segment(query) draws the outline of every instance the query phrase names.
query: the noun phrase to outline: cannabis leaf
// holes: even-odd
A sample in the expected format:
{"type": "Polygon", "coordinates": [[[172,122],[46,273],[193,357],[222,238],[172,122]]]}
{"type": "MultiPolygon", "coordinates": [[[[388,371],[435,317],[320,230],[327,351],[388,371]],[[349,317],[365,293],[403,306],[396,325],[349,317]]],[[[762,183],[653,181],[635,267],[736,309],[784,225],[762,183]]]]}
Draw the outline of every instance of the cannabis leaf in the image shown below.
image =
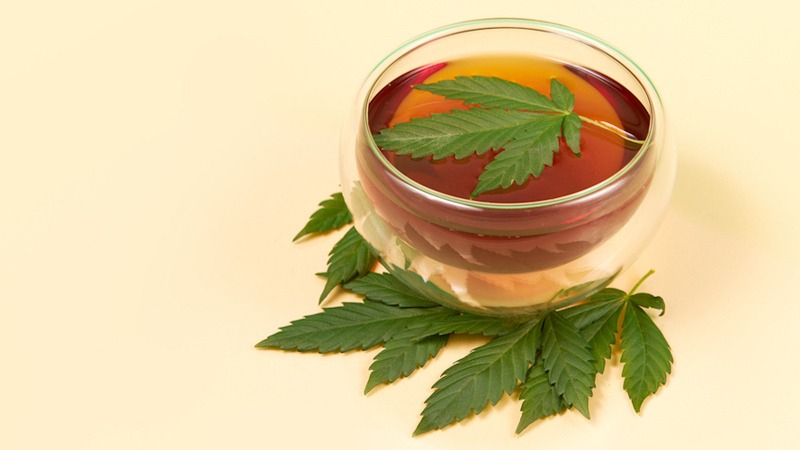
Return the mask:
{"type": "Polygon", "coordinates": [[[432,334],[478,334],[486,336],[495,336],[509,333],[515,329],[520,325],[521,321],[505,320],[500,318],[466,313],[459,313],[461,314],[451,316],[443,317],[440,321],[426,325],[424,332],[432,334]]]}
{"type": "MultiPolygon", "coordinates": [[[[402,308],[428,308],[440,305],[424,297],[401,280],[413,277],[414,273],[394,267],[392,273],[370,273],[344,285],[345,288],[355,293],[363,295],[367,300],[377,301],[402,308]]],[[[517,320],[494,317],[460,312],[453,310],[453,314],[441,317],[436,322],[417,323],[414,332],[419,336],[458,334],[480,334],[486,336],[494,336],[508,333],[517,327],[521,322],[517,320]]]]}
{"type": "MultiPolygon", "coordinates": [[[[522,414],[515,432],[520,433],[535,421],[574,408],[588,418],[588,402],[594,388],[596,374],[602,372],[619,334],[625,388],[636,411],[640,411],[643,402],[665,383],[673,362],[669,345],[644,308],[654,308],[664,314],[666,302],[660,297],[635,291],[652,272],[646,275],[628,292],[613,288],[605,288],[579,304],[526,317],[502,318],[469,313],[441,305],[451,301],[445,291],[413,272],[386,264],[387,273],[371,272],[376,262],[370,247],[352,227],[335,245],[328,260],[328,280],[321,300],[337,285],[364,297],[364,302],[346,302],[294,321],[259,343],[257,347],[309,352],[330,353],[383,347],[374,356],[364,393],[409,375],[440,353],[452,335],[475,334],[490,338],[487,343],[476,348],[445,371],[433,387],[414,434],[446,427],[497,403],[505,395],[518,391],[522,414]]],[[[527,102],[563,109],[571,108],[574,100],[566,89],[556,87],[551,90],[552,100],[529,95],[527,102]]],[[[480,91],[483,81],[457,79],[453,84],[441,86],[454,91],[480,91]]],[[[343,226],[340,214],[330,214],[341,219],[308,226],[308,235],[343,226]]],[[[334,194],[322,208],[333,211],[340,196],[334,194]]],[[[506,86],[507,91],[514,94],[516,87],[506,86]]],[[[501,154],[513,148],[513,141],[501,154]]],[[[500,102],[497,98],[483,101],[500,102]]]]}
{"type": "Polygon", "coordinates": [[[375,265],[376,259],[370,246],[352,226],[335,245],[329,255],[327,271],[317,275],[326,276],[327,280],[319,299],[320,304],[337,285],[350,281],[359,276],[366,275],[375,265]]]}
{"type": "Polygon", "coordinates": [[[566,405],[554,386],[550,384],[548,375],[542,364],[538,363],[531,366],[528,372],[526,380],[522,385],[519,397],[522,401],[521,410],[522,414],[515,433],[520,433],[529,425],[535,421],[553,415],[558,414],[566,409],[566,405]]]}
{"type": "Polygon", "coordinates": [[[614,289],[607,289],[591,298],[590,302],[562,310],[561,315],[580,331],[582,336],[590,346],[594,360],[594,368],[599,373],[603,373],[605,366],[605,360],[611,356],[612,346],[616,340],[616,336],[619,326],[619,318],[624,306],[621,300],[625,298],[625,292],[614,289]]]}
{"type": "Polygon", "coordinates": [[[570,113],[564,117],[562,128],[563,136],[568,147],[577,155],[579,155],[580,149],[580,131],[582,127],[581,117],[574,113],[570,113]]]}
{"type": "Polygon", "coordinates": [[[444,372],[442,377],[432,387],[436,390],[426,401],[427,405],[422,412],[422,418],[413,434],[417,435],[435,429],[443,428],[472,414],[481,412],[488,404],[495,405],[505,393],[510,394],[515,390],[520,380],[524,380],[530,363],[534,360],[541,333],[538,321],[530,321],[511,333],[494,338],[489,342],[475,349],[444,372]]]}
{"type": "Polygon", "coordinates": [[[565,403],[581,412],[585,417],[589,418],[588,400],[595,385],[594,379],[596,372],[592,364],[593,358],[588,344],[577,329],[558,312],[554,311],[548,314],[544,320],[542,354],[544,367],[548,374],[550,383],[554,385],[557,393],[564,399],[565,403]]]}
{"type": "Polygon", "coordinates": [[[323,311],[292,322],[256,345],[262,348],[277,348],[285,350],[308,351],[318,351],[319,353],[344,352],[355,349],[367,349],[387,341],[416,323],[425,321],[434,322],[455,312],[441,307],[433,308],[397,308],[377,302],[368,301],[363,303],[345,302],[340,306],[322,309],[323,311]]]}
{"type": "Polygon", "coordinates": [[[556,88],[559,92],[553,92],[551,87],[551,95],[555,95],[553,100],[533,89],[523,85],[496,77],[474,76],[458,76],[451,80],[444,80],[434,83],[414,85],[414,88],[440,95],[450,99],[461,100],[467,104],[481,105],[487,108],[500,108],[504,109],[547,112],[560,112],[564,110],[571,110],[572,106],[565,103],[557,104],[555,98],[564,98],[560,82],[556,88]]]}
{"type": "Polygon", "coordinates": [[[516,134],[514,140],[503,144],[505,148],[486,166],[478,178],[479,182],[473,193],[473,197],[499,187],[505,189],[515,183],[519,185],[523,183],[531,176],[538,176],[542,173],[544,166],[551,166],[553,162],[553,153],[558,150],[559,143],[558,139],[563,121],[563,117],[552,115],[535,116],[537,120],[516,134]]]}
{"type": "Polygon", "coordinates": [[[551,81],[551,97],[558,110],[563,111],[571,111],[574,106],[574,95],[562,84],[553,78],[551,81]]]}
{"type": "Polygon", "coordinates": [[[648,308],[652,308],[661,310],[661,315],[663,316],[665,312],[665,303],[663,298],[646,293],[636,293],[629,296],[629,301],[639,306],[648,308]]]}
{"type": "Polygon", "coordinates": [[[419,158],[429,156],[436,160],[452,156],[461,159],[474,154],[480,155],[496,147],[498,149],[504,146],[518,134],[547,116],[542,114],[534,114],[511,110],[474,108],[467,110],[454,110],[448,113],[435,114],[425,118],[415,118],[410,121],[397,124],[392,128],[382,130],[379,134],[374,135],[375,142],[381,147],[387,150],[395,150],[397,154],[419,158]]]}
{"type": "Polygon", "coordinates": [[[392,338],[384,344],[384,348],[375,356],[374,361],[370,368],[371,373],[364,391],[367,393],[380,384],[390,383],[401,377],[410,375],[413,371],[422,366],[430,359],[437,355],[448,341],[448,335],[434,335],[418,338],[412,328],[410,333],[406,331],[405,335],[392,338]]]}
{"type": "Polygon", "coordinates": [[[370,273],[346,284],[345,288],[355,293],[363,295],[368,299],[403,308],[412,307],[427,307],[438,306],[438,304],[426,298],[392,275],[387,273],[370,273]]]}
{"type": "Polygon", "coordinates": [[[669,346],[661,332],[641,306],[633,302],[629,302],[626,309],[624,318],[620,345],[622,352],[620,360],[624,365],[622,373],[624,379],[623,386],[630,398],[636,412],[640,411],[643,401],[658,390],[660,386],[666,382],[666,377],[670,372],[673,359],[669,346]]]}
{"type": "Polygon", "coordinates": [[[352,216],[344,201],[342,193],[337,192],[331,195],[330,198],[323,201],[319,204],[320,208],[312,214],[308,222],[298,234],[292,239],[295,241],[309,234],[323,233],[337,229],[352,222],[352,216]]]}
{"type": "Polygon", "coordinates": [[[559,151],[559,137],[563,137],[573,153],[580,155],[580,139],[581,117],[572,112],[575,98],[564,85],[555,79],[551,80],[551,99],[529,87],[495,77],[461,77],[429,84],[415,85],[415,89],[423,90],[474,105],[482,105],[466,110],[456,110],[400,123],[373,136],[376,143],[381,148],[417,158],[431,156],[434,160],[452,156],[461,159],[473,154],[482,154],[494,149],[500,152],[485,168],[471,197],[499,188],[507,188],[513,184],[522,184],[532,176],[539,177],[545,166],[552,166],[553,154],[559,151]]]}

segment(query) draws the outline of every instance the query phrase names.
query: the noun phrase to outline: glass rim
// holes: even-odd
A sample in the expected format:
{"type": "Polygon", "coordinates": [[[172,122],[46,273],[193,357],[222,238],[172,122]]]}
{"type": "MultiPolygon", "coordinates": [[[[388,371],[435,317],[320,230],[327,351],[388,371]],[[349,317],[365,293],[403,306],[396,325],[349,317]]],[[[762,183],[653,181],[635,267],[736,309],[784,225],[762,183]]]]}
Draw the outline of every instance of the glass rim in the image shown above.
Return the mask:
{"type": "Polygon", "coordinates": [[[361,107],[363,130],[370,130],[368,115],[369,111],[370,96],[375,93],[377,84],[383,74],[397,61],[407,54],[428,43],[444,37],[465,32],[499,29],[514,29],[551,32],[588,46],[603,53],[614,60],[630,73],[643,89],[650,111],[650,121],[647,134],[642,145],[633,158],[623,167],[611,176],[596,184],[571,194],[550,199],[527,202],[500,203],[462,198],[433,189],[408,177],[393,165],[384,155],[375,141],[371,133],[367,133],[367,144],[385,169],[409,187],[444,201],[474,208],[497,210],[510,210],[531,209],[559,205],[588,197],[613,185],[628,174],[651,150],[654,145],[656,120],[656,115],[660,115],[660,97],[656,88],[645,72],[632,60],[617,48],[596,36],[575,28],[552,22],[520,18],[505,18],[501,17],[471,20],[453,23],[429,31],[410,39],[383,58],[372,70],[364,84],[366,89],[361,107]]]}

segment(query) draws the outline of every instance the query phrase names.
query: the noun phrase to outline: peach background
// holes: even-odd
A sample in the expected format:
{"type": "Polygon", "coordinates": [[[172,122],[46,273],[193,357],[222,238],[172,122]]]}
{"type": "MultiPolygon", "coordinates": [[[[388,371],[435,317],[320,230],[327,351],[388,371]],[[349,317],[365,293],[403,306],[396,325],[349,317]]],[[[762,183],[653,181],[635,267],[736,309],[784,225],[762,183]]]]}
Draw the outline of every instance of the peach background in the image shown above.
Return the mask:
{"type": "Polygon", "coordinates": [[[648,440],[650,449],[697,448],[789,448],[800,438],[797,280],[800,225],[797,126],[800,13],[792,1],[505,1],[300,1],[17,2],[0,5],[0,449],[210,449],[355,448],[359,449],[590,448],[635,449],[648,440]],[[598,380],[589,422],[573,411],[514,436],[519,404],[510,400],[444,432],[410,437],[432,382],[476,341],[458,340],[423,370],[393,386],[362,396],[373,352],[321,356],[255,350],[252,345],[292,320],[317,311],[316,299],[323,283],[312,274],[322,269],[334,237],[290,243],[317,203],[338,189],[337,159],[340,124],[362,79],[378,60],[409,37],[450,22],[492,16],[528,17],[568,24],[606,38],[639,62],[660,89],[670,112],[680,150],[677,186],[663,228],[619,287],[653,267],[657,272],[643,288],[667,298],[667,314],[657,320],[673,347],[676,363],[669,383],[635,415],[621,388],[620,365],[612,364],[598,380]]]}

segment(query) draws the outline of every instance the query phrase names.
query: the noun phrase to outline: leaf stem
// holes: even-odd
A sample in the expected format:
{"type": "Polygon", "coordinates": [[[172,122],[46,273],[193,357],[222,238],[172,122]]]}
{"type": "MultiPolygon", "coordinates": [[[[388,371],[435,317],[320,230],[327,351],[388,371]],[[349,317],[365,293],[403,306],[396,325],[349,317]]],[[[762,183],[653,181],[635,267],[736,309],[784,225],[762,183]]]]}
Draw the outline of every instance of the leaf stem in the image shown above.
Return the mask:
{"type": "Polygon", "coordinates": [[[617,135],[626,141],[637,144],[642,145],[646,142],[643,140],[636,139],[636,136],[614,125],[604,121],[600,121],[588,118],[579,114],[578,117],[584,122],[589,123],[603,129],[611,132],[617,135]]]}
{"type": "Polygon", "coordinates": [[[630,291],[628,295],[629,296],[633,295],[637,290],[643,283],[647,278],[654,274],[654,270],[651,269],[638,281],[630,291]]]}

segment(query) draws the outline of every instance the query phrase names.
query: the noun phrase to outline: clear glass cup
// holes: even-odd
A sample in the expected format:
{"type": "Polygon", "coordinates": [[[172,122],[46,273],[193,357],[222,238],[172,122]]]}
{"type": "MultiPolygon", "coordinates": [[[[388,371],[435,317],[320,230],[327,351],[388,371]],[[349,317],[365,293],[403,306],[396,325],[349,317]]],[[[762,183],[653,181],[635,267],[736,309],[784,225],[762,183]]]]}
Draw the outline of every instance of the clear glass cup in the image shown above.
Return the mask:
{"type": "Polygon", "coordinates": [[[527,315],[577,302],[602,289],[635,261],[660,224],[671,194],[676,165],[676,151],[668,131],[664,109],[656,89],[641,69],[621,52],[594,36],[562,25],[523,19],[486,19],[455,24],[431,31],[406,43],[383,59],[367,77],[343,132],[341,146],[341,177],[343,197],[353,214],[355,227],[378,254],[384,267],[412,287],[444,305],[480,314],[504,316],[527,315]],[[510,54],[550,59],[599,73],[619,84],[643,106],[650,121],[643,124],[644,144],[621,170],[601,182],[573,194],[540,201],[520,203],[495,203],[461,198],[439,192],[411,179],[393,165],[373,141],[371,121],[383,112],[372,108],[377,98],[398,85],[397,79],[417,75],[410,83],[422,82],[418,69],[472,56],[510,54]]]}

